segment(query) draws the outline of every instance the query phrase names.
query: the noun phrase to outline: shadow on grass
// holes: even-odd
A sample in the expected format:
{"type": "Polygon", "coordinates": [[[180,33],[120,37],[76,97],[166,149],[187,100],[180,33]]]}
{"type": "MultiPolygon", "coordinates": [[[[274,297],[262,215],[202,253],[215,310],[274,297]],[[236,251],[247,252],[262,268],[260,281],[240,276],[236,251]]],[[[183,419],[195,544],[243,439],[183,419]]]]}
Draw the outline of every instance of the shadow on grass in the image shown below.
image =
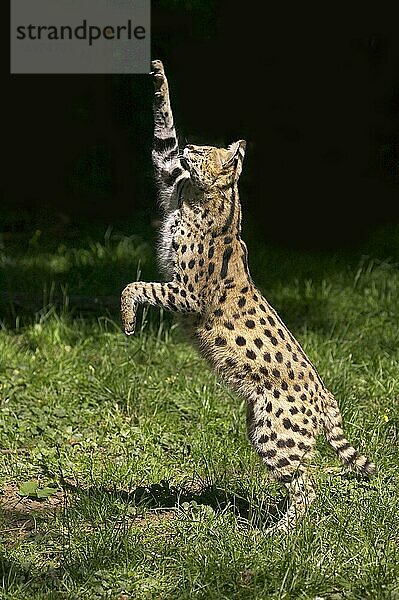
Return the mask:
{"type": "Polygon", "coordinates": [[[236,517],[242,526],[260,529],[265,529],[274,524],[285,510],[287,503],[287,499],[283,497],[275,497],[265,493],[261,499],[255,496],[245,489],[230,491],[215,484],[183,484],[171,486],[168,481],[164,480],[159,483],[154,483],[148,486],[139,486],[132,490],[111,490],[104,487],[93,486],[85,489],[69,483],[65,483],[65,490],[73,494],[78,492],[81,505],[88,507],[88,503],[96,504],[105,500],[112,504],[114,501],[142,509],[153,511],[169,511],[174,509],[182,514],[194,514],[202,509],[199,507],[209,507],[216,516],[229,512],[236,517]]]}

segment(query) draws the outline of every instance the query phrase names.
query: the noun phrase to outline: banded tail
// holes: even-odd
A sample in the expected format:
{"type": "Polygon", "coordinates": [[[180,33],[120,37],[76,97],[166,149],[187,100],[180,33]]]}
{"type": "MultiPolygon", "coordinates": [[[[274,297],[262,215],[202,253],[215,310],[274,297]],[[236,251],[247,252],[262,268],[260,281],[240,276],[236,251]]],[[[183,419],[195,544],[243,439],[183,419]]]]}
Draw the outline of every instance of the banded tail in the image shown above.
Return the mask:
{"type": "Polygon", "coordinates": [[[368,476],[374,475],[376,471],[376,467],[374,463],[369,461],[367,457],[359,453],[350,443],[346,438],[342,426],[342,417],[337,403],[332,394],[329,398],[329,404],[327,405],[324,423],[326,437],[331,446],[337,453],[340,460],[347,466],[363,475],[368,476]]]}

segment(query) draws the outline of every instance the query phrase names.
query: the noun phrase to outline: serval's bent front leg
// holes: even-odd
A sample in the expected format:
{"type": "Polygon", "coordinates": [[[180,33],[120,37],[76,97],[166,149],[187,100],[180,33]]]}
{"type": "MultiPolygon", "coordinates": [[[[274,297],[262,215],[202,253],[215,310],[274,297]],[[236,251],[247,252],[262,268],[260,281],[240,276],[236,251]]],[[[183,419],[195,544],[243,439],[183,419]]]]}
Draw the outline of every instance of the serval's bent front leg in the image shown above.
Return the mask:
{"type": "Polygon", "coordinates": [[[135,282],[127,285],[123,291],[121,297],[121,312],[124,330],[127,335],[133,334],[135,330],[136,318],[136,312],[138,304],[147,304],[164,308],[168,310],[187,314],[201,313],[203,307],[202,302],[198,296],[187,292],[184,288],[177,284],[173,283],[153,283],[135,282]]]}
{"type": "Polygon", "coordinates": [[[188,179],[189,175],[183,168],[179,158],[179,146],[174,123],[170,101],[168,83],[165,74],[163,65],[161,61],[155,59],[152,63],[155,93],[154,104],[154,143],[152,155],[156,175],[160,189],[161,200],[161,204],[167,212],[175,207],[170,205],[176,201],[177,194],[172,193],[179,186],[179,182],[188,179]]]}

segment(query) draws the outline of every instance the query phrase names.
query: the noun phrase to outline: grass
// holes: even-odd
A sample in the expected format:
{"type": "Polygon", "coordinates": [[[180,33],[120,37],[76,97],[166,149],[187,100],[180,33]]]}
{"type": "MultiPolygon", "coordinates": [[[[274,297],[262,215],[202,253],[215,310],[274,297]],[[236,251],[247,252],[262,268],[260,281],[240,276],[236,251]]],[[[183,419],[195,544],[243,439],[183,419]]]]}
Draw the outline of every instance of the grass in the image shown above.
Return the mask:
{"type": "Polygon", "coordinates": [[[245,435],[245,404],[220,384],[184,338],[172,318],[153,309],[143,313],[140,331],[131,339],[122,335],[117,303],[121,288],[141,270],[143,280],[156,278],[152,232],[136,224],[119,228],[66,228],[57,232],[33,230],[28,223],[20,234],[3,234],[0,250],[0,404],[0,537],[1,599],[217,599],[399,599],[399,325],[399,229],[387,228],[361,247],[339,253],[313,253],[274,247],[258,237],[248,241],[253,277],[299,339],[340,402],[349,438],[378,464],[379,474],[370,483],[342,472],[333,453],[321,439],[313,470],[319,496],[306,518],[291,535],[265,536],[264,529],[280,509],[283,497],[258,460],[245,435]],[[87,302],[88,297],[108,297],[108,305],[87,302]]]}

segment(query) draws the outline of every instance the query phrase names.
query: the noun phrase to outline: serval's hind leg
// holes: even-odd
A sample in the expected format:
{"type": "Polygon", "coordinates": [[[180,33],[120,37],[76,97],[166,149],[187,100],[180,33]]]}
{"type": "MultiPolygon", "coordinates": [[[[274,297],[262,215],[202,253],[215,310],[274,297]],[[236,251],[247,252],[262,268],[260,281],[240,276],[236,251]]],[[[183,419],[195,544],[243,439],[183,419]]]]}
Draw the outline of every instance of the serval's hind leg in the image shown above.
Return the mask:
{"type": "Polygon", "coordinates": [[[277,531],[288,532],[293,529],[303,516],[310,505],[316,498],[316,494],[313,483],[305,471],[297,473],[290,482],[282,482],[288,493],[288,505],[285,513],[276,524],[267,529],[265,533],[271,533],[277,531]]]}
{"type": "MultiPolygon", "coordinates": [[[[285,531],[292,529],[305,513],[307,508],[314,500],[316,496],[314,486],[307,472],[307,465],[314,451],[316,436],[306,429],[302,428],[287,418],[283,419],[283,428],[278,418],[284,413],[281,407],[273,414],[272,409],[272,403],[266,398],[266,404],[255,413],[252,405],[248,406],[247,423],[249,436],[257,452],[275,480],[283,486],[288,493],[288,505],[285,513],[278,522],[266,531],[270,532],[278,530],[285,531]]],[[[294,415],[299,412],[291,406],[290,414],[294,415]]]]}

